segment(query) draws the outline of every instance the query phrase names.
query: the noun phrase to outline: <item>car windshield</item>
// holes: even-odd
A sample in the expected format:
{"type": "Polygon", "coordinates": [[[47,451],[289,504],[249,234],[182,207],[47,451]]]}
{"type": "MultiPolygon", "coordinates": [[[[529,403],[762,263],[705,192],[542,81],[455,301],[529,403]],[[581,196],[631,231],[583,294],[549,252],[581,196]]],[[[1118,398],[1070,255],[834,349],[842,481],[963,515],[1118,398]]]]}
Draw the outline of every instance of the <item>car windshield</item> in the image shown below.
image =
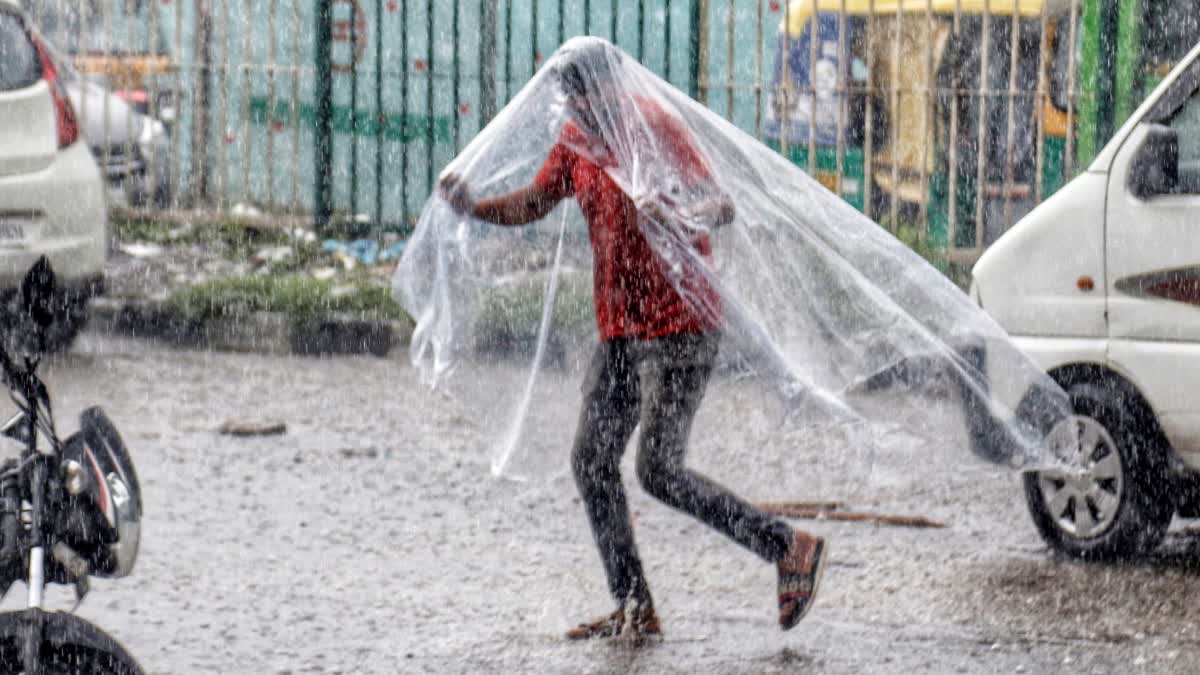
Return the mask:
{"type": "Polygon", "coordinates": [[[53,44],[68,54],[114,54],[118,55],[163,54],[169,50],[161,25],[149,15],[157,11],[156,4],[142,0],[119,1],[107,0],[22,0],[22,5],[32,18],[41,33],[53,44]]]}

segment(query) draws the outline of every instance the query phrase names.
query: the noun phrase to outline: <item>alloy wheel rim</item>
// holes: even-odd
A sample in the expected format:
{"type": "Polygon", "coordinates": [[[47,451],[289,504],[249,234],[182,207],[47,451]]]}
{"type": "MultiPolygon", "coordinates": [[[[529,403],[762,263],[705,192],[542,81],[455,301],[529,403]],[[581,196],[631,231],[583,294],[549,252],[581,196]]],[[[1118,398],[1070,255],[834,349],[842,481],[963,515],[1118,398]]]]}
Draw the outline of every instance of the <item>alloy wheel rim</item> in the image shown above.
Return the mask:
{"type": "Polygon", "coordinates": [[[1124,470],[1115,440],[1103,425],[1092,417],[1073,415],[1063,420],[1052,429],[1048,438],[1054,456],[1064,459],[1072,470],[1048,470],[1037,473],[1037,485],[1049,515],[1060,530],[1076,538],[1085,539],[1099,536],[1109,529],[1116,519],[1124,494],[1125,481],[1124,470]]]}

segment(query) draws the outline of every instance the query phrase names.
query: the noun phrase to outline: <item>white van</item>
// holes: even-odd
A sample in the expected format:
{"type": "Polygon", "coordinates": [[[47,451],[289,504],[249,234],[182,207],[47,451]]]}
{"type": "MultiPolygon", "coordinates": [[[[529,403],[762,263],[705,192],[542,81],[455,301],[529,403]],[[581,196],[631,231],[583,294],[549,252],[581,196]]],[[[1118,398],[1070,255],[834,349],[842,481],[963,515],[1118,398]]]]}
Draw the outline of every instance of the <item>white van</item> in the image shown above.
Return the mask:
{"type": "Polygon", "coordinates": [[[986,251],[973,269],[972,297],[1009,332],[1014,341],[1070,393],[1077,415],[1072,421],[1089,469],[1081,474],[1039,473],[1025,476],[1026,498],[1037,529],[1052,546],[1071,554],[1088,557],[1115,557],[1149,551],[1159,544],[1173,515],[1200,516],[1200,45],[1179,64],[1106,145],[1086,171],[1030,213],[986,251]]]}

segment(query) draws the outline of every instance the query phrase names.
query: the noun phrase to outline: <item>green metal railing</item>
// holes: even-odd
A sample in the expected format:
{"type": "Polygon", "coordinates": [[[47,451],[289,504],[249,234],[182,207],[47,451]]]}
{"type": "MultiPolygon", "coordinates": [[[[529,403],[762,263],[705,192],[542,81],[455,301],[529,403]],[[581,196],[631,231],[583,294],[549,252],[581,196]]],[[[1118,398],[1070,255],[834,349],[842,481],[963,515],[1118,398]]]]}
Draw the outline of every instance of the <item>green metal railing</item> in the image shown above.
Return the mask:
{"type": "Polygon", "coordinates": [[[425,0],[376,1],[369,17],[362,3],[315,0],[314,72],[331,72],[332,78],[319,78],[315,92],[314,195],[312,210],[316,224],[324,228],[340,208],[352,215],[364,213],[379,226],[396,226],[394,213],[410,216],[415,211],[412,196],[422,199],[431,190],[439,164],[461,149],[472,133],[488,123],[503,102],[512,98],[555,46],[576,34],[600,33],[622,44],[621,22],[636,17],[636,41],[623,44],[641,60],[647,51],[647,8],[657,10],[662,19],[651,21],[651,32],[663,37],[662,75],[669,80],[678,73],[679,56],[671,43],[685,45],[685,88],[694,95],[698,91],[701,42],[699,28],[705,0],[665,0],[639,2],[624,16],[620,7],[631,9],[631,3],[554,0],[458,0],[448,3],[425,0]],[[407,19],[397,34],[399,53],[390,55],[402,66],[397,73],[385,70],[385,15],[389,10],[407,19]],[[386,208],[384,189],[387,174],[398,174],[400,210],[386,208]],[[361,154],[373,154],[370,202],[363,204],[361,154]],[[351,68],[338,68],[332,56],[339,34],[355,60],[351,68]],[[360,41],[368,38],[367,25],[373,25],[374,63],[360,68],[360,41]],[[349,154],[344,176],[335,175],[335,145],[347,143],[349,154]],[[382,105],[387,87],[399,89],[399,120],[382,105]],[[687,11],[686,40],[678,40],[675,23],[680,7],[687,11]],[[343,90],[349,114],[338,105],[338,79],[344,79],[343,90]],[[453,106],[448,116],[438,103],[445,89],[453,106]],[[434,52],[440,36],[450,45],[449,56],[434,52]],[[359,96],[365,78],[374,92],[367,103],[359,96]],[[431,154],[421,167],[413,167],[413,153],[431,154]],[[348,191],[340,204],[334,188],[342,180],[348,191]],[[451,150],[436,157],[429,149],[443,146],[451,150]],[[478,43],[464,44],[464,35],[479,35],[478,43]],[[474,47],[479,59],[471,64],[465,57],[474,47]],[[374,147],[363,149],[362,136],[374,141],[374,147]],[[596,22],[598,12],[606,10],[607,22],[596,22]],[[575,15],[583,21],[568,27],[568,18],[575,15]],[[521,43],[528,41],[529,49],[522,60],[521,43]],[[425,114],[414,120],[414,106],[425,114]],[[409,44],[419,34],[422,45],[409,44]],[[470,96],[463,95],[470,80],[470,96]],[[505,46],[500,57],[497,42],[505,46]],[[396,156],[388,161],[388,149],[396,156]]]}
{"type": "MultiPolygon", "coordinates": [[[[984,244],[984,188],[1012,191],[1014,163],[1034,157],[1037,167],[1029,192],[1039,200],[1084,166],[1144,93],[1141,18],[1156,6],[1143,0],[1069,0],[1063,13],[1016,20],[1014,12],[982,19],[985,34],[1003,24],[1013,26],[992,44],[975,69],[1008,68],[1006,81],[989,85],[981,73],[972,89],[909,88],[875,74],[900,46],[878,42],[904,28],[898,14],[855,16],[841,3],[821,0],[316,0],[245,2],[238,0],[179,0],[171,2],[116,0],[59,0],[77,10],[79,53],[109,52],[118,62],[162,57],[170,67],[145,73],[136,84],[151,94],[145,111],[155,117],[173,109],[167,154],[146,158],[168,174],[169,207],[226,211],[252,208],[304,219],[323,229],[344,229],[367,235],[409,227],[432,190],[437,174],[519,90],[556,47],[577,34],[605,36],[664,78],[763,142],[767,142],[871,216],[894,228],[906,216],[936,244],[976,255],[984,244]],[[948,139],[964,129],[977,129],[977,137],[923,148],[921,166],[932,156],[938,168],[920,176],[921,201],[908,217],[897,197],[880,206],[878,177],[900,179],[898,163],[880,173],[877,111],[902,100],[921,100],[927,125],[938,101],[955,101],[936,123],[948,139]],[[1066,136],[1047,137],[1041,109],[1036,114],[1036,142],[1014,146],[1015,109],[1050,96],[1052,85],[1040,70],[1036,85],[1021,85],[1013,74],[1018,45],[1024,35],[1047,35],[1052,20],[1076,48],[1066,51],[1066,136]],[[811,64],[833,53],[841,69],[832,94],[840,103],[836,140],[820,141],[814,116],[795,139],[786,134],[788,103],[815,110],[819,89],[779,59],[793,50],[811,64]],[[853,141],[845,136],[853,101],[866,101],[865,137],[853,141]],[[989,130],[981,123],[984,106],[1007,106],[1006,129],[989,130]],[[803,33],[790,39],[779,27],[800,9],[810,17],[803,33]],[[1000,142],[1003,167],[991,167],[979,148],[1000,142]],[[850,197],[845,187],[856,180],[861,193],[850,197]],[[828,31],[819,47],[813,32],[828,31]]],[[[934,15],[931,0],[910,19],[933,29],[948,22],[956,33],[980,25],[979,15],[934,15]]],[[[92,142],[101,158],[137,149],[92,142]]],[[[934,74],[932,45],[915,66],[934,74]]],[[[1041,70],[1052,58],[1048,43],[1033,55],[1041,70]]],[[[1005,224],[1021,213],[1004,203],[1005,224]]],[[[129,88],[112,77],[112,89],[129,88]]]]}

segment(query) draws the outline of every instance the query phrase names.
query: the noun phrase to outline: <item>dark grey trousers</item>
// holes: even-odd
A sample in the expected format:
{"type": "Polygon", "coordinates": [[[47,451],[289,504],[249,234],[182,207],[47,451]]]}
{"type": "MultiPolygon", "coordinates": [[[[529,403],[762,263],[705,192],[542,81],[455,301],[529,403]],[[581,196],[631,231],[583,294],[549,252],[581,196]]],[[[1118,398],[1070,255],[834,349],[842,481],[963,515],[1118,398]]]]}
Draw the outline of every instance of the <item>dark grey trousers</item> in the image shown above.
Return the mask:
{"type": "Polygon", "coordinates": [[[657,499],[704,522],[771,563],[782,558],[790,544],[793,530],[785,523],[767,515],[713,481],[685,467],[684,463],[692,421],[703,397],[719,346],[719,334],[672,336],[650,340],[619,339],[602,342],[596,350],[583,385],[583,403],[572,455],[573,471],[607,575],[611,592],[620,605],[632,598],[642,604],[653,604],[636,549],[627,501],[618,467],[628,441],[639,423],[642,429],[636,463],[637,476],[643,488],[657,499]]]}

